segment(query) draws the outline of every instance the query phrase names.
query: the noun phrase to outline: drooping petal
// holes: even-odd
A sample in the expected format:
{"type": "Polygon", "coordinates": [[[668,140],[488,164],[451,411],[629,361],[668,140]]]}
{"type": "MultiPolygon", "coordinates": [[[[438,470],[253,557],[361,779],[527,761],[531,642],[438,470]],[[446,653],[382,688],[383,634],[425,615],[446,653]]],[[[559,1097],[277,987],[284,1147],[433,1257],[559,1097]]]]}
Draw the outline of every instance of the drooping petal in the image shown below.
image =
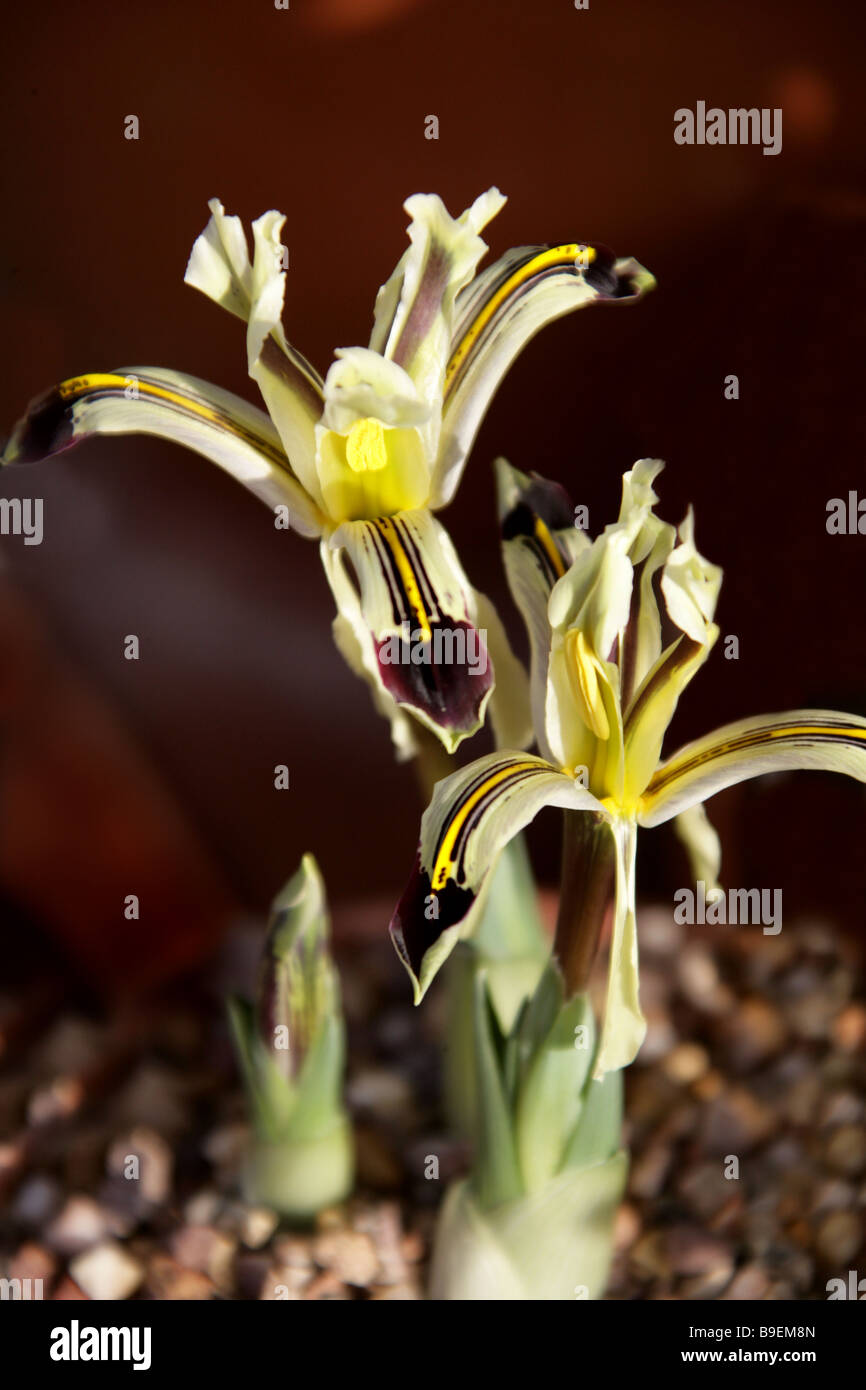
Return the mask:
{"type": "Polygon", "coordinates": [[[358,591],[347,571],[344,551],[332,549],[327,540],[323,540],[320,547],[322,561],[338,610],[332,625],[333,641],[349,667],[368,684],[377,712],[389,721],[394,753],[398,761],[406,762],[418,753],[415,722],[403,707],[399,706],[382,684],[373,640],[365,620],[358,591]]]}
{"type": "Polygon", "coordinates": [[[610,827],[616,843],[616,891],[614,921],[610,949],[607,993],[601,1035],[593,1073],[594,1079],[599,1080],[607,1073],[629,1065],[639,1050],[646,1033],[646,1024],[639,1001],[638,948],[635,897],[635,867],[637,827],[631,818],[616,818],[610,827]]]}
{"type": "Polygon", "coordinates": [[[481,904],[488,875],[501,849],[547,805],[604,812],[599,802],[589,792],[541,758],[512,751],[489,754],[439,782],[423,818],[417,861],[408,885],[394,913],[390,929],[396,948],[412,979],[417,1003],[459,938],[469,934],[481,904]]]}
{"type": "Polygon", "coordinates": [[[498,502],[505,570],[512,596],[525,622],[529,638],[531,659],[531,691],[533,722],[542,756],[553,759],[544,735],[544,719],[550,646],[550,627],[547,611],[550,593],[578,553],[590,546],[587,536],[573,524],[573,512],[567,495],[561,485],[543,479],[537,474],[527,475],[512,467],[502,458],[496,461],[498,502]]]}
{"type": "Polygon", "coordinates": [[[490,599],[478,590],[473,590],[475,621],[482,635],[492,663],[495,676],[494,686],[489,702],[488,713],[497,746],[501,748],[523,749],[529,746],[533,740],[533,723],[530,702],[529,680],[523,664],[514,653],[496,608],[490,599]]]}
{"type": "Polygon", "coordinates": [[[240,398],[189,375],[146,367],[133,367],[69,379],[33,402],[14,430],[3,456],[3,463],[30,462],[56,454],[90,436],[140,433],[151,434],[188,447],[220,466],[270,506],[288,505],[292,527],[307,536],[319,536],[325,520],[295,475],[269,416],[240,398]]]}
{"type": "Polygon", "coordinates": [[[834,711],[798,710],[737,721],[683,747],[659,767],[640,800],[638,818],[641,825],[656,826],[730,785],[759,775],[793,769],[832,770],[866,783],[866,718],[834,711]]]}
{"type": "Polygon", "coordinates": [[[439,196],[419,194],[409,198],[403,206],[412,219],[408,231],[411,244],[377,298],[376,317],[369,347],[404,368],[415,383],[420,397],[438,410],[453,331],[456,295],[468,284],[487,248],[479,232],[501,209],[506,199],[494,188],[490,188],[456,219],[451,217],[439,196]]]}
{"type": "Polygon", "coordinates": [[[703,804],[697,803],[674,817],[674,832],[687,851],[693,880],[705,882],[708,899],[719,888],[722,855],[719,835],[710,821],[703,804]]]}
{"type": "MultiPolygon", "coordinates": [[[[446,532],[427,511],[414,511],[372,520],[346,522],[331,535],[328,544],[334,551],[344,550],[355,574],[367,645],[366,668],[375,672],[376,683],[395,701],[434,732],[450,752],[481,726],[495,676],[474,610],[473,593],[446,532]]],[[[330,579],[335,566],[327,561],[326,570],[330,579]]],[[[334,588],[337,604],[346,596],[334,588]]]]}
{"type": "Polygon", "coordinates": [[[323,409],[322,381],[315,369],[286,340],[281,322],[286,274],[280,235],[285,218],[276,211],[267,212],[253,223],[254,261],[250,262],[244,230],[240,218],[226,215],[218,199],[209,202],[212,216],[204,232],[195,240],[184,280],[247,323],[248,371],[258,385],[296,474],[315,501],[321,502],[315,468],[315,426],[323,409]]]}
{"type": "Polygon", "coordinates": [[[608,249],[573,243],[555,246],[517,247],[494,264],[457,298],[457,318],[445,380],[445,405],[433,506],[443,506],[452,498],[479,425],[492,398],[513,360],[542,327],[568,312],[597,301],[634,300],[653,286],[653,277],[634,260],[616,260],[608,249]]]}

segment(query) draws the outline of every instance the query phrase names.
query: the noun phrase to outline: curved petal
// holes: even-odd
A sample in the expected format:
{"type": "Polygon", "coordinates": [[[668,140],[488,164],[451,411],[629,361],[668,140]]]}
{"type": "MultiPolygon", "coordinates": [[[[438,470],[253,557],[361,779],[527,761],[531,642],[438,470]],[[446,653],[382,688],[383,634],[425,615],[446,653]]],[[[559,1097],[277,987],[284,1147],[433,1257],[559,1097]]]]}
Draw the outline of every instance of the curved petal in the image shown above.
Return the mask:
{"type": "Polygon", "coordinates": [[[531,671],[530,677],[533,725],[542,755],[553,761],[544,732],[544,720],[551,633],[547,609],[552,586],[561,578],[578,554],[590,545],[588,537],[574,525],[571,503],[562,487],[535,474],[522,473],[500,458],[495,463],[504,566],[511,593],[527,628],[530,645],[531,671]]]}
{"type": "Polygon", "coordinates": [[[478,590],[473,590],[474,614],[477,627],[485,636],[485,643],[493,665],[495,679],[488,709],[489,717],[497,747],[526,748],[533,742],[533,724],[530,705],[529,682],[524,666],[512,649],[502,622],[492,601],[478,590]]]}
{"type": "Polygon", "coordinates": [[[656,593],[657,575],[675,549],[677,534],[674,527],[655,516],[653,508],[659,499],[652,485],[664,465],[660,459],[641,459],[624,475],[619,525],[627,524],[633,517],[640,516],[641,522],[630,549],[630,557],[634,571],[630,618],[619,643],[619,663],[621,674],[621,696],[623,711],[627,713],[634,694],[662,653],[662,621],[656,593]]]}
{"type": "Polygon", "coordinates": [[[393,914],[390,929],[397,950],[413,981],[416,1004],[424,996],[430,982],[461,936],[469,935],[483,899],[483,891],[500,850],[546,806],[591,810],[606,814],[597,799],[573,780],[540,758],[510,750],[485,756],[439,782],[422,820],[418,857],[409,883],[393,914]]]}
{"type": "Polygon", "coordinates": [[[438,195],[416,194],[403,205],[412,220],[408,230],[411,245],[377,298],[376,317],[369,347],[404,368],[416,384],[419,395],[431,405],[440,403],[444,375],[450,350],[456,295],[470,280],[488,247],[478,233],[503,207],[505,199],[496,188],[490,188],[456,219],[451,217],[438,195]]]}
{"type": "Polygon", "coordinates": [[[679,542],[666,561],[661,580],[661,588],[669,616],[676,626],[695,642],[706,642],[711,631],[722,580],[722,570],[705,559],[698,551],[694,543],[694,519],[691,507],[678,530],[679,542]]]}
{"type": "Polygon", "coordinates": [[[445,380],[444,412],[433,506],[444,506],[453,495],[479,425],[498,386],[514,359],[540,329],[560,316],[596,301],[636,299],[654,285],[653,277],[633,260],[618,260],[605,248],[573,243],[555,246],[517,247],[489,268],[457,298],[457,318],[445,380]]]}
{"type": "Polygon", "coordinates": [[[646,1024],[639,1001],[638,949],[635,898],[635,869],[637,826],[632,818],[616,818],[610,827],[616,843],[616,892],[614,922],[610,948],[606,1002],[600,1039],[593,1072],[594,1079],[599,1080],[607,1073],[629,1065],[638,1052],[646,1033],[646,1024]]]}
{"type": "Polygon", "coordinates": [[[866,783],[866,718],[834,711],[798,710],[780,714],[761,716],[733,723],[687,745],[660,766],[639,801],[638,816],[640,824],[654,827],[728,786],[758,775],[792,769],[837,771],[866,783]]]}
{"type": "Polygon", "coordinates": [[[708,899],[720,886],[720,877],[722,853],[719,835],[710,821],[703,804],[697,803],[674,817],[674,832],[687,851],[693,880],[705,882],[708,899]]]}
{"type": "Polygon", "coordinates": [[[267,212],[253,223],[254,260],[251,265],[241,218],[226,215],[218,199],[208,202],[212,216],[207,226],[193,246],[184,280],[247,323],[248,370],[258,385],[294,469],[307,491],[321,504],[316,474],[314,426],[323,412],[322,379],[305,358],[287,343],[281,324],[285,284],[285,267],[280,235],[285,218],[276,211],[267,212]]]}
{"type": "Polygon", "coordinates": [[[629,618],[634,571],[628,554],[635,526],[613,526],[582,552],[552,590],[547,611],[552,630],[545,714],[546,738],[557,762],[572,769],[582,766],[589,770],[591,784],[608,795],[620,795],[622,779],[622,719],[619,694],[619,670],[610,657],[629,618]]]}
{"type": "Polygon", "coordinates": [[[417,755],[418,747],[413,727],[414,721],[386,690],[381,682],[374,644],[361,607],[360,596],[347,571],[344,552],[332,549],[327,540],[322,540],[320,547],[321,559],[339,611],[332,624],[333,641],[349,667],[369,685],[376,711],[389,721],[394,752],[398,761],[406,761],[417,755]]]}
{"type": "Polygon", "coordinates": [[[293,472],[269,416],[238,397],[189,375],[160,369],[133,366],[104,374],[91,374],[67,380],[33,402],[13,433],[3,455],[3,463],[29,462],[48,457],[74,445],[89,436],[139,433],[152,434],[195,450],[228,472],[269,506],[289,505],[291,525],[305,536],[319,536],[325,520],[293,472]]]}
{"type": "Polygon", "coordinates": [[[624,725],[624,744],[625,770],[623,792],[625,804],[632,807],[646,787],[658,766],[666,731],[674,715],[680,695],[706,661],[720,631],[714,623],[705,628],[704,640],[700,642],[683,633],[662,653],[637,692],[624,725]]]}
{"type": "MultiPolygon", "coordinates": [[[[434,732],[451,753],[464,738],[480,729],[495,677],[482,633],[477,630],[473,593],[446,532],[427,511],[414,511],[370,520],[343,523],[328,540],[329,548],[346,551],[357,581],[357,599],[363,619],[366,649],[365,668],[379,688],[434,732]]],[[[330,580],[335,569],[331,560],[325,566],[330,580]]],[[[334,587],[335,598],[341,603],[341,591],[334,587]]]]}

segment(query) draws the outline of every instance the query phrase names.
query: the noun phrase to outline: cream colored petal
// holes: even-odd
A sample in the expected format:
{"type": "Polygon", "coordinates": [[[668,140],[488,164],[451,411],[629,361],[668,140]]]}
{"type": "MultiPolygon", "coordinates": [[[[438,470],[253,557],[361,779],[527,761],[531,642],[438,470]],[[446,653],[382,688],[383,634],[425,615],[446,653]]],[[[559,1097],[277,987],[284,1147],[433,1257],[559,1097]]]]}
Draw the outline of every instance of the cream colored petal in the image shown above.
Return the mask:
{"type": "Polygon", "coordinates": [[[593,1073],[595,1080],[601,1079],[606,1073],[629,1065],[637,1055],[646,1033],[646,1024],[639,1001],[638,949],[635,896],[635,869],[637,826],[632,819],[618,818],[612,824],[617,858],[615,911],[610,951],[607,994],[600,1040],[593,1073]]]}
{"type": "Polygon", "coordinates": [[[445,370],[449,354],[456,295],[471,279],[488,246],[478,234],[506,202],[497,189],[489,189],[456,219],[451,217],[439,196],[419,194],[408,199],[404,208],[412,219],[408,230],[410,245],[388,283],[380,291],[370,347],[405,368],[416,384],[419,396],[439,415],[445,370]]]}
{"type": "Polygon", "coordinates": [[[227,216],[219,200],[210,201],[211,221],[195,243],[184,279],[247,323],[248,370],[258,385],[297,476],[319,507],[322,502],[315,469],[315,426],[323,408],[322,383],[317,371],[286,341],[281,322],[285,285],[285,273],[280,236],[285,217],[272,210],[253,223],[254,260],[251,265],[240,218],[227,216]]]}
{"type": "Polygon", "coordinates": [[[488,707],[488,713],[497,746],[501,748],[523,749],[529,746],[534,738],[528,678],[525,668],[513,651],[506,632],[494,605],[488,597],[474,589],[474,615],[476,626],[483,635],[493,666],[495,681],[488,707]]]}
{"type": "Polygon", "coordinates": [[[679,543],[665,563],[661,581],[661,587],[669,615],[673,622],[694,641],[704,642],[714,615],[722,580],[722,569],[704,559],[695,547],[693,514],[690,508],[679,530],[679,543]]]}
{"type": "Polygon", "coordinates": [[[616,261],[607,249],[574,243],[555,246],[525,246],[514,249],[494,264],[457,297],[456,318],[445,381],[445,407],[433,501],[433,506],[443,506],[452,498],[476,434],[492,398],[513,361],[539,330],[560,316],[597,301],[632,301],[651,288],[655,281],[636,261],[616,261]]]}
{"type": "Polygon", "coordinates": [[[674,714],[681,694],[707,659],[718,636],[718,627],[711,625],[706,628],[703,642],[697,642],[683,634],[663,652],[636,694],[624,726],[625,781],[624,786],[625,803],[631,808],[643,792],[658,767],[665,734],[674,714]]]}
{"type": "Polygon", "coordinates": [[[17,425],[6,448],[4,463],[25,462],[55,454],[93,435],[152,434],[191,449],[215,463],[271,507],[288,506],[290,526],[308,537],[320,535],[326,520],[294,474],[273,424],[266,414],[240,398],[189,375],[148,367],[129,367],[102,374],[90,374],[70,379],[33,402],[23,420],[17,425]]]}
{"type": "Polygon", "coordinates": [[[658,825],[728,786],[759,775],[793,769],[834,771],[866,783],[866,718],[834,711],[816,710],[795,710],[787,713],[761,716],[735,722],[683,747],[658,768],[640,802],[639,823],[649,826],[658,825]]]}
{"type": "Polygon", "coordinates": [[[552,760],[554,755],[548,746],[545,731],[545,715],[551,635],[547,609],[552,589],[576,557],[590,546],[588,536],[573,525],[574,512],[563,488],[536,475],[528,475],[512,467],[502,458],[496,464],[498,503],[504,565],[511,593],[525,623],[529,637],[531,662],[531,694],[533,723],[541,754],[552,760]]]}
{"type": "Polygon", "coordinates": [[[320,548],[323,565],[339,611],[332,624],[333,641],[349,667],[368,684],[376,711],[389,721],[395,757],[402,762],[413,758],[418,752],[414,721],[386,690],[381,681],[373,639],[365,622],[358,592],[346,571],[344,552],[331,548],[327,541],[323,541],[320,548]]]}
{"type": "Polygon", "coordinates": [[[576,782],[533,755],[505,750],[482,758],[437,783],[432,800],[422,820],[418,862],[392,919],[390,933],[413,982],[417,1003],[459,938],[470,934],[483,900],[483,890],[500,850],[547,805],[604,812],[599,802],[576,782]]]}
{"type": "Polygon", "coordinates": [[[446,532],[428,512],[414,511],[368,521],[344,522],[329,538],[330,548],[346,551],[356,580],[358,600],[370,638],[374,680],[405,710],[434,732],[449,752],[481,727],[495,677],[485,642],[476,625],[474,595],[446,532]]]}
{"type": "Polygon", "coordinates": [[[673,823],[675,834],[685,848],[689,858],[691,872],[695,882],[704,881],[708,895],[716,891],[720,884],[721,859],[722,855],[720,839],[702,804],[698,803],[677,815],[673,823]]]}

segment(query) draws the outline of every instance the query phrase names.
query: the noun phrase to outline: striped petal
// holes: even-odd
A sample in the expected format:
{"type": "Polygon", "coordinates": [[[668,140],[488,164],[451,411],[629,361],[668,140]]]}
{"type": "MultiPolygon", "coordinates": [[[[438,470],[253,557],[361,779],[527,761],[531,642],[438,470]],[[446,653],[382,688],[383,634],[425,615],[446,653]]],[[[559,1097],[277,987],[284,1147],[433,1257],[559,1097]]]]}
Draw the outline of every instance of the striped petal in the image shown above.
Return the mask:
{"type": "Polygon", "coordinates": [[[451,217],[438,195],[416,194],[403,205],[412,219],[408,231],[411,244],[377,298],[376,315],[370,348],[404,368],[415,383],[419,396],[430,404],[439,403],[449,354],[454,323],[456,297],[472,278],[488,247],[479,234],[506,201],[496,188],[490,188],[456,219],[451,217]]]}
{"type": "Polygon", "coordinates": [[[834,711],[799,710],[737,721],[685,746],[659,767],[639,802],[638,817],[640,824],[654,827],[728,786],[759,775],[794,769],[836,771],[866,783],[866,719],[834,711]]]}
{"type": "Polygon", "coordinates": [[[554,585],[564,574],[578,554],[590,545],[588,537],[573,524],[573,511],[565,490],[558,484],[513,468],[502,458],[495,464],[504,564],[511,594],[526,625],[530,644],[531,669],[530,680],[533,724],[542,756],[553,761],[544,733],[544,721],[551,633],[547,610],[550,594],[554,585]]]}
{"type": "Polygon", "coordinates": [[[469,935],[481,907],[489,873],[503,847],[546,806],[604,811],[599,802],[575,781],[540,758],[511,750],[487,755],[439,782],[422,820],[417,864],[389,925],[395,946],[413,981],[416,1003],[421,1000],[434,976],[460,938],[469,935]]]}
{"type": "Polygon", "coordinates": [[[254,258],[251,264],[241,218],[226,215],[220,200],[214,199],[208,204],[212,215],[207,227],[194,243],[184,280],[247,323],[248,372],[258,385],[296,475],[319,505],[322,501],[315,468],[315,427],[323,408],[323,384],[316,370],[286,340],[281,322],[285,288],[285,264],[280,236],[285,217],[273,210],[253,222],[254,258]]]}
{"type": "Polygon", "coordinates": [[[473,593],[446,532],[430,513],[422,510],[343,524],[328,539],[325,566],[336,600],[362,646],[364,671],[380,691],[432,730],[451,753],[466,736],[480,729],[495,677],[482,632],[478,630],[473,593]],[[344,551],[356,580],[353,597],[348,590],[349,573],[339,553],[344,551]]]}
{"type": "Polygon", "coordinates": [[[155,435],[196,451],[223,468],[269,506],[288,505],[292,527],[308,537],[320,535],[324,519],[293,472],[273,424],[266,414],[238,397],[191,376],[161,369],[134,367],[69,379],[34,401],[13,432],[3,456],[3,463],[30,462],[56,454],[91,436],[142,433],[155,435]]]}
{"type": "Polygon", "coordinates": [[[653,277],[634,260],[618,260],[605,248],[571,244],[515,248],[478,277],[457,299],[457,317],[445,379],[444,416],[433,506],[443,506],[452,498],[479,425],[498,386],[514,359],[542,327],[565,314],[596,301],[634,300],[654,285],[653,277]]]}

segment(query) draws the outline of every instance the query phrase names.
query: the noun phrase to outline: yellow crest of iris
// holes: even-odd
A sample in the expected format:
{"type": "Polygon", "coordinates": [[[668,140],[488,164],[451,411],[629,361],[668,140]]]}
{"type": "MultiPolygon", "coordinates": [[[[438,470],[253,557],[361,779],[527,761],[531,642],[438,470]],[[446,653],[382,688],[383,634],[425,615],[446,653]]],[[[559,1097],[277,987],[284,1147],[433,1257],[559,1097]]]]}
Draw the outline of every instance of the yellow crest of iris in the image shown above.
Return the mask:
{"type": "Polygon", "coordinates": [[[334,521],[372,519],[422,507],[428,500],[430,489],[430,473],[421,436],[415,427],[388,427],[374,417],[357,419],[345,434],[330,430],[322,432],[319,443],[317,470],[326,509],[334,521]]]}

